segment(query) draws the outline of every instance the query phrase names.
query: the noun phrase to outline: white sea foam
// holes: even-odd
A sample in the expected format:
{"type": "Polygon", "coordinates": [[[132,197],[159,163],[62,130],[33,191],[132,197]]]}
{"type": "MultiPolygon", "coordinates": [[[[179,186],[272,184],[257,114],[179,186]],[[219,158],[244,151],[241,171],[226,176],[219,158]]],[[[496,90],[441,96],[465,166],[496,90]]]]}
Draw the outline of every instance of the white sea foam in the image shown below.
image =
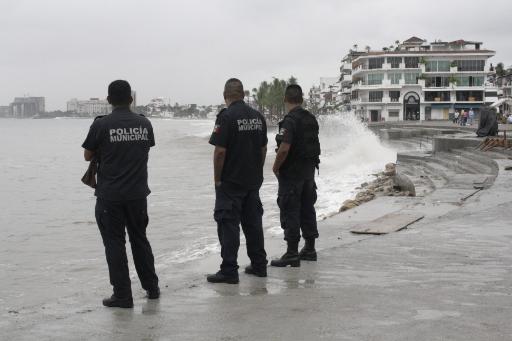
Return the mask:
{"type": "MultiPolygon", "coordinates": [[[[316,205],[318,221],[337,213],[343,201],[355,196],[355,188],[364,182],[371,180],[374,173],[381,171],[386,163],[396,161],[396,151],[382,145],[376,135],[351,114],[340,114],[324,116],[319,119],[321,135],[320,137],[322,149],[320,172],[316,177],[318,189],[318,200],[316,205]]],[[[219,251],[218,243],[210,238],[200,238],[192,243],[172,252],[159,256],[158,264],[164,264],[181,263],[200,258],[219,251]]],[[[279,222],[279,210],[276,203],[277,179],[267,173],[265,181],[260,191],[260,195],[265,208],[264,225],[268,227],[266,231],[274,236],[283,234],[279,222]]],[[[275,146],[273,132],[269,132],[269,155],[275,146]]],[[[268,162],[273,162],[273,155],[268,162]]],[[[199,126],[205,126],[203,121],[199,126]]]]}
{"type": "MultiPolygon", "coordinates": [[[[320,128],[320,139],[322,151],[319,175],[315,176],[318,189],[318,200],[316,206],[318,221],[337,213],[343,201],[354,196],[356,187],[373,178],[372,174],[382,170],[386,163],[396,161],[396,151],[386,147],[381,144],[378,137],[372,132],[352,114],[346,113],[319,117],[320,128]]],[[[283,234],[278,221],[273,221],[268,231],[276,235],[283,234]]],[[[262,195],[267,195],[264,185],[262,195]]]]}

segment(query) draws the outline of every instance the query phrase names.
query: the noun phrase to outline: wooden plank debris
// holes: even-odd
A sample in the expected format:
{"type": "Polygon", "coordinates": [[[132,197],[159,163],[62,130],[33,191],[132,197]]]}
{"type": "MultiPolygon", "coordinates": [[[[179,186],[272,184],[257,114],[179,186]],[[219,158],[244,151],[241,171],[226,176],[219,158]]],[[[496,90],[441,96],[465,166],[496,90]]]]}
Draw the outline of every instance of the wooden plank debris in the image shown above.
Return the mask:
{"type": "Polygon", "coordinates": [[[369,234],[378,235],[387,234],[392,232],[396,232],[406,228],[412,224],[424,218],[424,215],[412,213],[405,213],[395,212],[387,214],[367,223],[363,223],[351,229],[350,231],[355,234],[369,234]]]}

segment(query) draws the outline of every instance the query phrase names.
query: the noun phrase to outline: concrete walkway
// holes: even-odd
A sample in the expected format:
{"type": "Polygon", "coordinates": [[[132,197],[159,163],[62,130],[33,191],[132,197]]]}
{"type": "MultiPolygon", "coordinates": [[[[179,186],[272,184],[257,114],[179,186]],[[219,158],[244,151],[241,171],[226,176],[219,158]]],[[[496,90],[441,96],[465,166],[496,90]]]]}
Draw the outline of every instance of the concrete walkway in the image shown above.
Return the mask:
{"type": "MultiPolygon", "coordinates": [[[[88,301],[91,297],[77,297],[70,301],[42,307],[37,317],[21,314],[0,325],[2,339],[47,340],[320,340],[512,340],[512,204],[512,172],[503,170],[512,160],[497,160],[500,171],[493,186],[474,195],[461,204],[462,193],[459,188],[446,188],[423,198],[381,198],[322,222],[320,228],[322,235],[318,262],[305,262],[297,269],[269,269],[269,277],[265,279],[241,275],[240,285],[210,285],[203,280],[203,266],[187,270],[187,284],[164,290],[162,298],[156,302],[137,297],[134,310],[107,309],[98,306],[98,301],[88,301]],[[421,212],[427,217],[405,230],[384,236],[356,236],[348,232],[352,226],[401,209],[406,211],[421,212]],[[58,307],[66,304],[76,309],[58,307]]],[[[204,262],[216,265],[217,259],[204,262]]]]}

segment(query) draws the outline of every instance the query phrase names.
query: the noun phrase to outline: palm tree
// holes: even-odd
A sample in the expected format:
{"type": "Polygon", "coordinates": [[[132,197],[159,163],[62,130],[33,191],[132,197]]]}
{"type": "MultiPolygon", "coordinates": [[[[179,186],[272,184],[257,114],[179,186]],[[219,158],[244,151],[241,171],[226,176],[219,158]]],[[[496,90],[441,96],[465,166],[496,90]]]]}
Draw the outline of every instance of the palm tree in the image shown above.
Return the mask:
{"type": "Polygon", "coordinates": [[[504,65],[501,61],[500,63],[497,64],[495,68],[496,74],[498,77],[502,77],[505,76],[506,72],[504,65]]]}
{"type": "Polygon", "coordinates": [[[365,48],[365,49],[367,52],[368,54],[370,52],[371,48],[371,47],[367,45],[365,48]]]}
{"type": "Polygon", "coordinates": [[[356,52],[358,48],[358,45],[356,44],[354,44],[353,47],[356,52]]]}

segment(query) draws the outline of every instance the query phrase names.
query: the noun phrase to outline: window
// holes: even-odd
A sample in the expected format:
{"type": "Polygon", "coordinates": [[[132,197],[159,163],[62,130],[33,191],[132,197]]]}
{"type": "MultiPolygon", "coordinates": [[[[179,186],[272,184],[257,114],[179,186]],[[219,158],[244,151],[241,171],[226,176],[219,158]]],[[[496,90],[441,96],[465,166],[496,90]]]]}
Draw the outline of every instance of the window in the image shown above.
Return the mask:
{"type": "Polygon", "coordinates": [[[393,111],[389,111],[389,117],[399,117],[399,111],[397,110],[393,111]]]}
{"type": "Polygon", "coordinates": [[[469,86],[469,77],[467,76],[459,76],[456,78],[457,82],[457,86],[469,86]]]}
{"type": "Polygon", "coordinates": [[[458,69],[458,71],[484,71],[485,64],[485,60],[458,60],[454,62],[456,62],[458,69]]]}
{"type": "Polygon", "coordinates": [[[377,85],[382,84],[383,77],[384,75],[380,73],[376,74],[368,74],[367,79],[367,84],[370,85],[377,85]]]}
{"type": "Polygon", "coordinates": [[[438,72],[449,72],[450,70],[450,66],[451,62],[449,61],[438,61],[438,72]]]}
{"type": "Polygon", "coordinates": [[[437,61],[427,61],[425,65],[425,71],[428,72],[433,72],[437,71],[437,61]]]}
{"type": "Polygon", "coordinates": [[[473,85],[471,86],[482,86],[484,83],[484,77],[482,76],[478,76],[476,77],[472,77],[473,79],[473,85]]]}
{"type": "Polygon", "coordinates": [[[384,62],[384,58],[370,58],[369,61],[369,69],[382,69],[382,66],[384,62]]]}
{"type": "Polygon", "coordinates": [[[417,81],[420,75],[419,73],[406,73],[404,74],[405,84],[417,84],[417,81]]]}
{"type": "Polygon", "coordinates": [[[429,92],[425,92],[425,101],[435,101],[437,102],[442,101],[446,102],[451,101],[450,92],[448,91],[427,91],[429,92]]]}
{"type": "Polygon", "coordinates": [[[483,91],[457,91],[456,93],[456,97],[457,101],[483,101],[483,91]]]}
{"type": "Polygon", "coordinates": [[[370,91],[369,94],[369,102],[382,102],[383,92],[384,91],[370,91]]]}
{"type": "Polygon", "coordinates": [[[484,82],[484,77],[482,76],[458,76],[457,79],[457,86],[470,86],[468,87],[477,86],[483,86],[484,82]]]}
{"type": "Polygon", "coordinates": [[[417,57],[405,57],[404,60],[406,69],[407,68],[418,68],[419,66],[419,58],[417,57]]]}
{"type": "Polygon", "coordinates": [[[390,79],[391,84],[399,84],[400,80],[402,77],[401,73],[389,73],[388,75],[389,81],[390,79]]]}
{"type": "Polygon", "coordinates": [[[425,86],[428,87],[449,87],[449,77],[438,76],[436,77],[427,77],[425,81],[425,86]]]}
{"type": "Polygon", "coordinates": [[[400,91],[389,91],[389,95],[391,103],[392,102],[399,102],[400,95],[400,91]]]}
{"type": "Polygon", "coordinates": [[[427,61],[426,66],[426,72],[449,72],[450,70],[450,62],[448,61],[441,61],[434,60],[432,61],[427,61]]]}
{"type": "Polygon", "coordinates": [[[388,56],[387,61],[391,66],[391,68],[399,68],[400,66],[401,61],[402,63],[402,58],[400,57],[389,57],[388,56]]]}
{"type": "Polygon", "coordinates": [[[354,99],[358,99],[359,95],[358,90],[353,90],[355,91],[352,91],[351,95],[351,99],[356,100],[354,99]]]}

